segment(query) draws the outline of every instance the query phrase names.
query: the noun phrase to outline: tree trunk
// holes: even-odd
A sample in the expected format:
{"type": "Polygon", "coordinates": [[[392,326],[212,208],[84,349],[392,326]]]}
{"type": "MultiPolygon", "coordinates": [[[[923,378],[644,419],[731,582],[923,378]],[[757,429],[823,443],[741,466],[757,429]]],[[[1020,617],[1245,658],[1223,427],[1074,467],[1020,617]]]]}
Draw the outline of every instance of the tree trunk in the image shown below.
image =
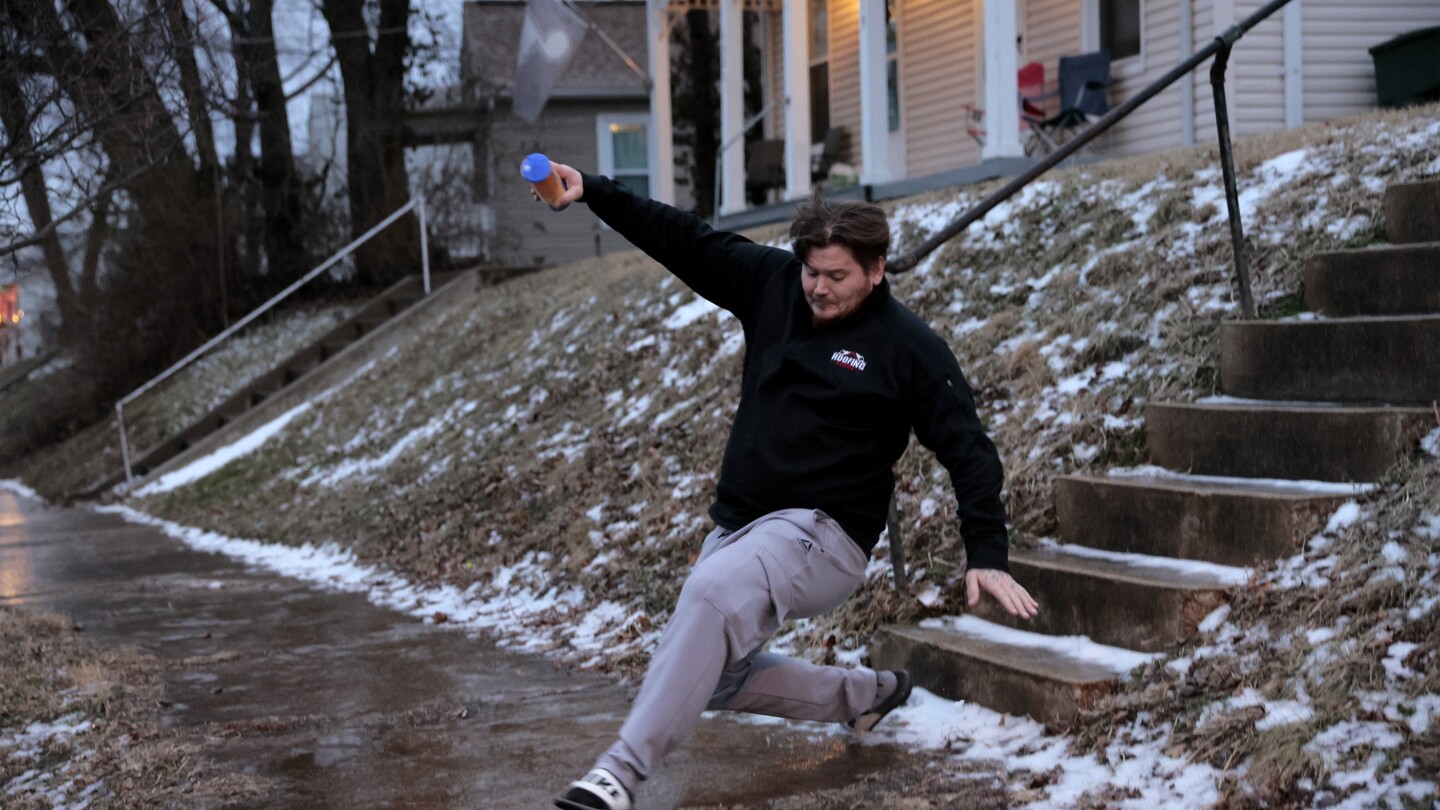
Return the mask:
{"type": "MultiPolygon", "coordinates": [[[[408,177],[405,169],[403,133],[403,94],[404,58],[409,39],[406,27],[409,10],[408,0],[380,0],[379,32],[372,44],[368,37],[354,35],[367,30],[363,14],[364,0],[323,0],[321,9],[330,27],[344,86],[347,134],[347,173],[352,235],[359,236],[409,201],[408,177]]],[[[406,215],[367,242],[355,255],[361,281],[374,286],[384,286],[418,269],[419,249],[415,217],[406,215]]]]}
{"type": "Polygon", "coordinates": [[[294,280],[308,270],[309,262],[303,239],[303,202],[293,154],[290,123],[273,31],[273,0],[252,0],[245,14],[248,44],[242,47],[259,120],[260,156],[257,174],[261,187],[261,202],[264,212],[265,249],[269,271],[281,279],[294,280]]]}
{"type": "Polygon", "coordinates": [[[212,124],[195,53],[195,43],[191,22],[185,13],[181,0],[160,0],[169,37],[172,55],[177,64],[182,92],[185,98],[187,111],[199,158],[199,176],[203,182],[214,182],[217,176],[218,161],[212,124]]]}
{"type": "MultiPolygon", "coordinates": [[[[15,75],[0,68],[0,121],[10,140],[12,156],[20,167],[20,182],[22,194],[35,231],[49,227],[53,220],[43,168],[39,165],[29,125],[31,117],[25,107],[25,99],[15,75]]],[[[63,346],[72,347],[82,319],[77,307],[76,296],[68,262],[57,232],[51,231],[41,243],[45,265],[56,291],[56,302],[60,317],[60,339],[63,346]]],[[[0,63],[8,63],[9,55],[0,40],[0,63]]]]}
{"type": "Polygon", "coordinates": [[[185,143],[150,74],[146,58],[147,43],[136,38],[136,27],[120,20],[106,0],[73,0],[65,9],[86,44],[82,51],[50,0],[11,0],[49,64],[50,71],[77,111],[77,116],[108,156],[110,176],[128,178],[124,188],[129,202],[113,272],[101,280],[102,291],[94,306],[95,335],[78,357],[85,371],[101,383],[100,397],[120,393],[219,329],[224,319],[221,287],[216,271],[221,259],[216,242],[217,210],[210,183],[199,177],[185,143]]]}

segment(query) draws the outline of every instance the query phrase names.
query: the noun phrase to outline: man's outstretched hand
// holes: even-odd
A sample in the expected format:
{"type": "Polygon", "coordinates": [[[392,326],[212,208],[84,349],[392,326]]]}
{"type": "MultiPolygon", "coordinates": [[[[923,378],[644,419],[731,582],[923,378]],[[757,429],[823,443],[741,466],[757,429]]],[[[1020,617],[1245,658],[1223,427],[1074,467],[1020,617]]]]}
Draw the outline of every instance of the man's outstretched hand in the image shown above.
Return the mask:
{"type": "MultiPolygon", "coordinates": [[[[569,204],[580,200],[583,196],[583,177],[579,171],[568,165],[552,161],[552,165],[567,188],[556,200],[553,207],[559,209],[569,204]]],[[[536,201],[540,199],[538,193],[531,192],[536,201]]]]}
{"type": "Polygon", "coordinates": [[[1011,615],[1029,619],[1038,614],[1038,603],[1006,572],[994,569],[967,570],[966,577],[967,604],[972,607],[978,605],[982,589],[994,597],[1011,615]]]}

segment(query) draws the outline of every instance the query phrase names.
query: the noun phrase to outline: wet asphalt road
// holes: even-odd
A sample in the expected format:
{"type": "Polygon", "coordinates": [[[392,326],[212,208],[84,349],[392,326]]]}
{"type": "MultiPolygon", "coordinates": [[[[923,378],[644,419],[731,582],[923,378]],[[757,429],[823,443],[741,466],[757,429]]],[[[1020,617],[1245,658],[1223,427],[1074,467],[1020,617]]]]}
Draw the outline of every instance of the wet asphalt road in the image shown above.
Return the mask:
{"type": "MultiPolygon", "coordinates": [[[[608,744],[625,716],[630,693],[603,676],[567,671],[541,657],[499,649],[487,640],[440,629],[371,604],[359,595],[328,592],[242,565],[223,556],[192,551],[154,528],[130,524],[118,515],[53,507],[0,490],[0,603],[63,613],[82,624],[92,642],[139,647],[165,663],[167,688],[162,723],[191,728],[205,739],[205,753],[224,767],[276,779],[277,790],[256,807],[542,808],[608,744]]],[[[638,806],[645,810],[719,804],[750,807],[775,798],[834,788],[903,761],[906,752],[889,746],[861,745],[802,726],[758,725],[715,717],[701,722],[686,744],[640,792],[638,806]]]]}

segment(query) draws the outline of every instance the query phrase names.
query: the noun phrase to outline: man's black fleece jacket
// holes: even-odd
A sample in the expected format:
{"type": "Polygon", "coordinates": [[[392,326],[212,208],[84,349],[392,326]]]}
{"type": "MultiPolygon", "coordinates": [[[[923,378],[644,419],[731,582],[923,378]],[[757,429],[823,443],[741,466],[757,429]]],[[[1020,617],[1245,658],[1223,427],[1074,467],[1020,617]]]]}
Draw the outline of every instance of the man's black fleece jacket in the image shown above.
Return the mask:
{"type": "Polygon", "coordinates": [[[716,231],[694,215],[637,195],[606,177],[585,174],[582,199],[599,218],[678,277],[697,294],[737,316],[746,338],[741,397],[724,456],[711,516],[720,526],[735,529],[780,508],[817,508],[829,514],[869,555],[885,525],[894,480],[891,469],[906,448],[911,429],[949,471],[957,498],[960,527],[971,568],[1007,569],[1007,541],[1000,461],[977,416],[970,390],[948,345],[891,294],[886,281],[875,287],[855,314],[817,331],[801,287],[802,262],[786,250],[758,245],[737,234],[716,231]]]}

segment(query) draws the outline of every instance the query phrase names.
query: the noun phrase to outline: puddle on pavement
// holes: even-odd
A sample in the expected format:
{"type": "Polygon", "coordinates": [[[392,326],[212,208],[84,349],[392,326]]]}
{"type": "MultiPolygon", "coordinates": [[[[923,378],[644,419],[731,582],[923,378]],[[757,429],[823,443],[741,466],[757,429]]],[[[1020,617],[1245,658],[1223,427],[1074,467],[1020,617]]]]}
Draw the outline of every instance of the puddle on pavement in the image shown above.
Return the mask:
{"type": "MultiPolygon", "coordinates": [[[[170,664],[162,723],[203,733],[207,754],[223,767],[275,778],[277,789],[259,807],[542,807],[611,743],[628,707],[629,690],[593,673],[569,671],[543,658],[498,648],[486,640],[423,625],[412,618],[373,606],[358,594],[317,591],[303,583],[257,572],[223,557],[191,551],[156,531],[138,531],[109,516],[79,510],[50,510],[34,522],[11,522],[0,538],[0,566],[17,574],[0,582],[0,599],[72,616],[96,642],[135,645],[170,664]],[[203,670],[180,662],[206,657],[203,670]],[[89,532],[94,540],[74,540],[76,532],[89,532]]],[[[742,804],[840,786],[893,765],[905,752],[784,725],[742,723],[708,717],[642,792],[646,809],[663,810],[687,804],[742,804]]]]}

